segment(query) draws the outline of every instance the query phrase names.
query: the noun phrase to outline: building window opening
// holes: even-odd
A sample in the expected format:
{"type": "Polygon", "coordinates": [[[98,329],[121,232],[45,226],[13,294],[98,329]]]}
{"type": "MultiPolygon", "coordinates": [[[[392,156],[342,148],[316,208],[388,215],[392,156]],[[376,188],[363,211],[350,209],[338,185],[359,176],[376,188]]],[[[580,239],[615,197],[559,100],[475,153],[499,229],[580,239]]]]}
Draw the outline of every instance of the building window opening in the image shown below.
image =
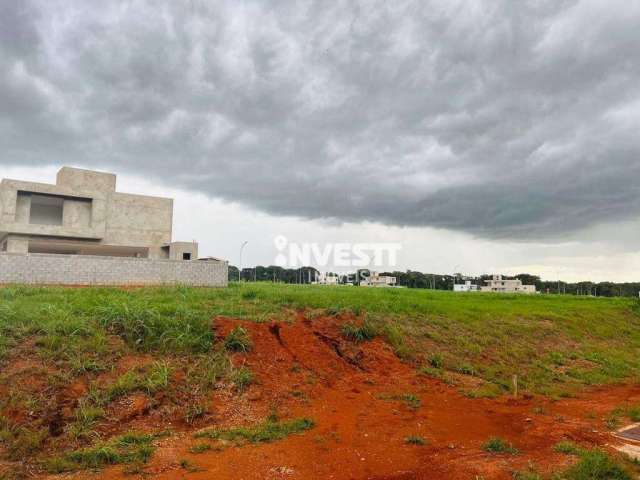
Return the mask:
{"type": "Polygon", "coordinates": [[[185,260],[191,260],[191,253],[183,253],[182,257],[184,261],[185,260]]]}
{"type": "Polygon", "coordinates": [[[34,224],[43,225],[62,226],[63,222],[63,211],[64,199],[60,197],[41,195],[31,195],[31,201],[29,223],[34,224]]]}

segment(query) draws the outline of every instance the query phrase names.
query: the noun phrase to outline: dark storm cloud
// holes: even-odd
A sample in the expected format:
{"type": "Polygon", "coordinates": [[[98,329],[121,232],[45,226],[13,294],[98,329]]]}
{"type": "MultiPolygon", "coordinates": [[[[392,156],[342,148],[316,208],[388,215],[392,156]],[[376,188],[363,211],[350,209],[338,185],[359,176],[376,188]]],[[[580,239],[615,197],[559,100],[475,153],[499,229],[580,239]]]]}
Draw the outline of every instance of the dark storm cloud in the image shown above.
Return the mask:
{"type": "Polygon", "coordinates": [[[305,2],[111,1],[0,1],[0,165],[79,164],[138,174],[279,214],[455,229],[490,237],[541,238],[573,231],[599,222],[633,218],[640,213],[640,59],[640,3],[624,1],[493,1],[305,2]]]}

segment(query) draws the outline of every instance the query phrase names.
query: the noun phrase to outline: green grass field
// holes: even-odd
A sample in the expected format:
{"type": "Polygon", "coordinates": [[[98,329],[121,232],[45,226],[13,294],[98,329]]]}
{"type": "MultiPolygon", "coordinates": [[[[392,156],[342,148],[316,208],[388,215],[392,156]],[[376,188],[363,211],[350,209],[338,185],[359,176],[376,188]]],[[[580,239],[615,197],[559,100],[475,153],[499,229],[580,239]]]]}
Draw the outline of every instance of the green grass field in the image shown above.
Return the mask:
{"type": "Polygon", "coordinates": [[[468,394],[490,396],[510,390],[513,375],[518,375],[520,390],[555,395],[566,394],[583,385],[610,383],[636,378],[640,372],[640,308],[636,299],[541,295],[459,294],[440,291],[256,284],[232,284],[228,289],[168,288],[149,288],[129,290],[106,288],[79,289],[15,287],[0,289],[0,357],[27,337],[36,337],[40,353],[70,364],[73,369],[92,368],[83,352],[90,352],[92,358],[105,348],[107,335],[118,335],[127,347],[138,351],[177,354],[208,353],[212,345],[211,323],[217,314],[262,322],[274,319],[291,320],[293,311],[302,309],[333,314],[347,310],[364,319],[406,360],[413,362],[427,374],[447,378],[447,373],[469,375],[487,381],[482,387],[468,394]]]}

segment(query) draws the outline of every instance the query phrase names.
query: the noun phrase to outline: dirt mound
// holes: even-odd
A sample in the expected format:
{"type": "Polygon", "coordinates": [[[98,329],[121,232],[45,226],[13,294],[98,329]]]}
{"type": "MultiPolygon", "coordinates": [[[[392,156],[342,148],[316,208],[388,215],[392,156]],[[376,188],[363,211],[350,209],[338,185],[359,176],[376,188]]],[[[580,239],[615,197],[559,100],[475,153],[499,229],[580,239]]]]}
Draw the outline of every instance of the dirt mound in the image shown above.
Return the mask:
{"type": "MultiPolygon", "coordinates": [[[[202,441],[193,439],[193,430],[184,430],[161,441],[158,450],[144,471],[160,479],[182,478],[188,472],[188,478],[253,479],[364,479],[393,480],[442,478],[455,479],[511,479],[514,471],[526,470],[532,463],[542,474],[564,468],[572,461],[571,457],[554,452],[553,447],[558,441],[568,439],[585,446],[605,445],[614,441],[603,422],[604,417],[623,402],[640,402],[640,387],[624,385],[592,390],[581,397],[557,401],[534,397],[526,398],[474,399],[463,396],[456,387],[418,373],[414,367],[398,359],[390,347],[379,338],[359,343],[346,340],[340,332],[344,322],[358,323],[358,319],[351,316],[313,316],[300,312],[294,321],[270,323],[244,322],[229,318],[216,318],[215,335],[221,342],[238,324],[247,330],[252,342],[252,350],[233,354],[231,358],[235,368],[245,367],[253,371],[254,381],[242,394],[224,389],[216,391],[211,398],[211,416],[197,428],[234,426],[258,423],[275,410],[281,418],[309,417],[316,422],[313,430],[272,443],[214,448],[201,454],[189,453],[189,448],[202,441]],[[520,454],[493,454],[483,451],[483,444],[491,437],[500,437],[516,446],[520,454]]],[[[94,474],[82,472],[64,478],[129,478],[120,466],[94,474]]],[[[130,408],[138,418],[137,427],[144,428],[146,405],[141,400],[130,408]]]]}

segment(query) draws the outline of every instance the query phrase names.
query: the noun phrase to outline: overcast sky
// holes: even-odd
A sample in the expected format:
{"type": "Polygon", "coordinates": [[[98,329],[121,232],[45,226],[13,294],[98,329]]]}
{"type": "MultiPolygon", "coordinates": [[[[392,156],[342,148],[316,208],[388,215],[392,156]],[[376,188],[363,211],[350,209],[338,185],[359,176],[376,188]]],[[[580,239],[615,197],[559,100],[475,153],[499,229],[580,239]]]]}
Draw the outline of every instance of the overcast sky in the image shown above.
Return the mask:
{"type": "Polygon", "coordinates": [[[343,242],[384,241],[403,243],[399,267],[440,272],[532,272],[549,279],[640,280],[640,247],[640,1],[619,0],[300,2],[180,0],[152,1],[0,0],[0,175],[51,181],[61,164],[110,170],[120,174],[119,189],[176,196],[176,237],[200,240],[204,254],[222,256],[237,264],[239,242],[249,239],[245,262],[269,264],[274,258],[273,237],[281,233],[293,241],[343,242]]]}

